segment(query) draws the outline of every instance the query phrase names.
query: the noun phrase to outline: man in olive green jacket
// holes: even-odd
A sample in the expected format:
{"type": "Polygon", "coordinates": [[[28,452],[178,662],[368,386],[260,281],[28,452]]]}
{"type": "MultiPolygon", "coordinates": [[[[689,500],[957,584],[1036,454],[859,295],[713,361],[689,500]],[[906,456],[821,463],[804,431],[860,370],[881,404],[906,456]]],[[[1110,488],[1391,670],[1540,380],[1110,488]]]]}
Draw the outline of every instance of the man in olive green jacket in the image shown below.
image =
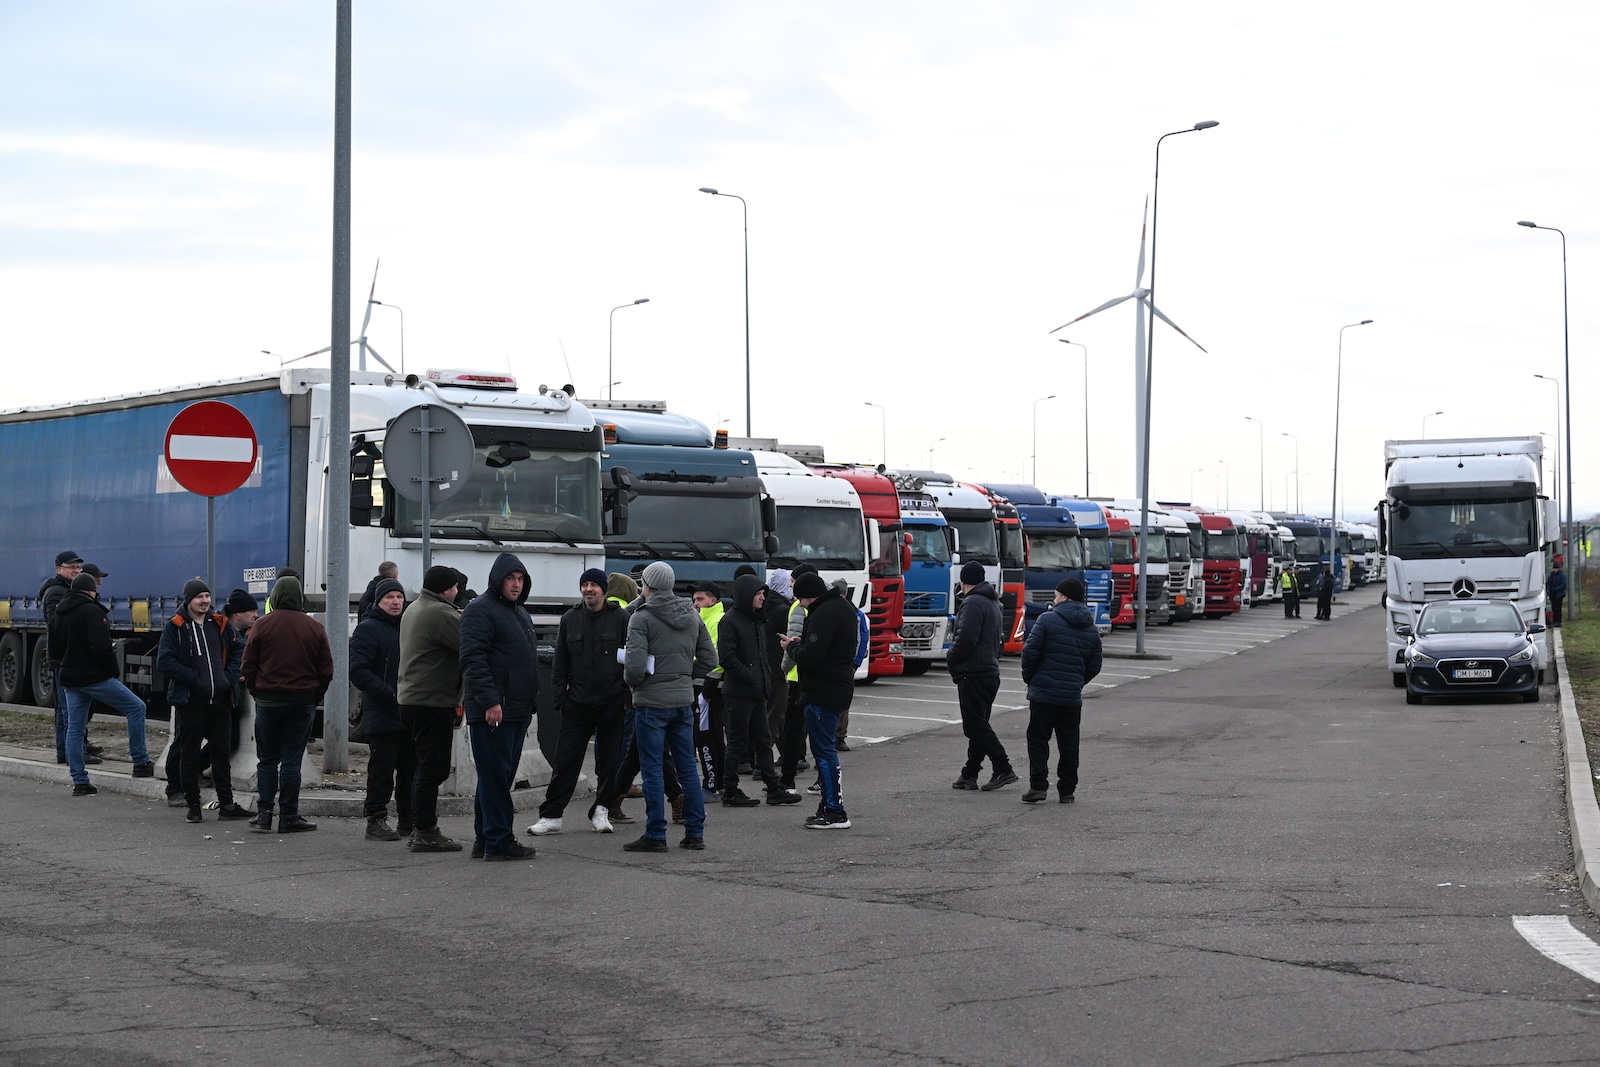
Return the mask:
{"type": "Polygon", "coordinates": [[[401,618],[399,679],[396,692],[402,720],[411,731],[416,753],[416,773],[412,793],[413,825],[408,847],[417,852],[459,851],[463,846],[439,832],[437,806],[439,787],[450,774],[453,732],[461,691],[459,656],[460,612],[453,603],[459,590],[457,573],[450,567],[434,566],[425,574],[422,593],[401,618]]]}

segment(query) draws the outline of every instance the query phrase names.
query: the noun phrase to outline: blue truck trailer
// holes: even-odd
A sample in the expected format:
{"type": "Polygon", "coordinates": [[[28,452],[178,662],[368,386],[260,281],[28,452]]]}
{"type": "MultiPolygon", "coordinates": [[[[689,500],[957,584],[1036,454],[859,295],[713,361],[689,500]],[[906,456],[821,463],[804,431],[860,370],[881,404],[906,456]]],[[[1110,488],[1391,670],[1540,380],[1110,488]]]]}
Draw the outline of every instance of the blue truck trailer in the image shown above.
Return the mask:
{"type": "Polygon", "coordinates": [[[395,561],[409,596],[420,590],[422,574],[420,507],[400,497],[385,480],[382,453],[387,428],[399,414],[423,402],[455,410],[472,431],[474,451],[464,490],[431,509],[432,562],[460,569],[479,591],[498,552],[517,552],[529,569],[528,609],[541,633],[552,633],[560,612],[578,600],[577,579],[584,568],[603,564],[602,523],[625,524],[626,499],[600,481],[601,434],[590,412],[557,389],[523,394],[509,375],[437,370],[402,381],[391,375],[354,371],[350,385],[351,440],[335,444],[327,439],[330,371],[307,367],[273,375],[187,386],[60,406],[0,411],[0,595],[0,701],[49,705],[55,701],[39,594],[57,553],[68,548],[109,573],[100,594],[108,606],[124,682],[158,703],[161,681],[154,670],[154,646],[186,580],[206,572],[206,500],[181,489],[164,466],[165,433],[176,414],[200,399],[227,402],[247,416],[259,444],[257,466],[243,487],[215,501],[217,600],[239,587],[264,597],[285,567],[300,573],[311,611],[350,615],[380,561],[395,561]],[[351,514],[328,516],[326,471],[330,447],[347,447],[352,453],[351,514]],[[326,532],[330,520],[349,528],[350,588],[331,595],[327,587],[326,532]]]}

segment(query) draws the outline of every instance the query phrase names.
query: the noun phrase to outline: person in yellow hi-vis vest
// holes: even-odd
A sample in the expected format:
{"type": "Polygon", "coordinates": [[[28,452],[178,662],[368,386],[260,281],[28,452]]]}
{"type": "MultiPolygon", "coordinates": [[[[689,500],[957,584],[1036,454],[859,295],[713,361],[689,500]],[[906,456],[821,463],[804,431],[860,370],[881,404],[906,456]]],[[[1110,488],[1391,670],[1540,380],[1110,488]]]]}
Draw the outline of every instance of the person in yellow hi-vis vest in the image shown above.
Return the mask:
{"type": "Polygon", "coordinates": [[[1299,604],[1300,592],[1300,586],[1297,567],[1290,566],[1285,568],[1280,580],[1285,618],[1300,618],[1299,604]]]}

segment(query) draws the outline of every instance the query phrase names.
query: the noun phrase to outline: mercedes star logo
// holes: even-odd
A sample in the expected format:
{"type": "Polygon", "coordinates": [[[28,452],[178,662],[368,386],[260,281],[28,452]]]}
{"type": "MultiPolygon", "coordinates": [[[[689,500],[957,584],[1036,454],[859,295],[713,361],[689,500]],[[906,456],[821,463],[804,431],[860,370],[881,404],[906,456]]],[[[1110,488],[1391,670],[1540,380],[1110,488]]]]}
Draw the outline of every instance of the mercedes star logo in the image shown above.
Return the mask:
{"type": "Polygon", "coordinates": [[[1469,577],[1461,577],[1454,582],[1452,588],[1452,594],[1455,598],[1466,599],[1475,597],[1477,590],[1476,583],[1469,577]]]}

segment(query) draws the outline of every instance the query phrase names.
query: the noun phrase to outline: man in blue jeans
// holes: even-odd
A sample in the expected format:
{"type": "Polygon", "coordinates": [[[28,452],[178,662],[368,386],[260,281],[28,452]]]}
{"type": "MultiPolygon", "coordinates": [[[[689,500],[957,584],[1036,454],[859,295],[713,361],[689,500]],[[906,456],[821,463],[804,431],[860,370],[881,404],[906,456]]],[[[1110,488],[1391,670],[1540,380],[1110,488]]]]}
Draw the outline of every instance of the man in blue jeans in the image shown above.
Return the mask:
{"type": "Polygon", "coordinates": [[[641,582],[643,599],[629,620],[624,659],[624,680],[634,693],[636,742],[647,812],[645,833],[623,847],[630,852],[667,852],[663,760],[669,747],[675,768],[684,768],[679,779],[684,799],[685,835],[679,844],[683,849],[704,850],[704,797],[695,762],[693,740],[694,677],[706,677],[719,665],[715,648],[693,603],[674,592],[675,572],[665,561],[655,561],[644,569],[641,582]]]}
{"type": "Polygon", "coordinates": [[[241,677],[256,703],[256,725],[258,792],[257,813],[249,825],[254,832],[271,833],[275,802],[281,806],[278,831],[283,834],[317,830],[317,826],[298,813],[302,761],[316,710],[333,678],[331,649],[323,626],[304,613],[303,593],[298,577],[284,575],[277,579],[269,601],[270,612],[254,625],[244,651],[241,677]]]}
{"type": "Polygon", "coordinates": [[[64,750],[72,780],[74,796],[92,796],[98,791],[88,778],[84,754],[87,717],[91,703],[98,700],[126,718],[133,777],[153,777],[155,767],[147,752],[145,729],[146,704],[118,680],[118,666],[110,634],[107,608],[96,599],[97,582],[91,575],[81,574],[74,578],[69,591],[56,605],[54,633],[59,639],[61,689],[57,698],[65,707],[67,730],[64,750]]]}
{"type": "Polygon", "coordinates": [[[804,826],[815,829],[845,829],[852,826],[842,799],[842,776],[835,740],[841,714],[849,708],[853,695],[858,629],[855,607],[836,589],[829,587],[816,572],[807,572],[794,580],[794,593],[806,611],[803,631],[798,638],[785,635],[781,640],[796,663],[801,703],[823,794],[816,814],[806,819],[804,826]]]}

